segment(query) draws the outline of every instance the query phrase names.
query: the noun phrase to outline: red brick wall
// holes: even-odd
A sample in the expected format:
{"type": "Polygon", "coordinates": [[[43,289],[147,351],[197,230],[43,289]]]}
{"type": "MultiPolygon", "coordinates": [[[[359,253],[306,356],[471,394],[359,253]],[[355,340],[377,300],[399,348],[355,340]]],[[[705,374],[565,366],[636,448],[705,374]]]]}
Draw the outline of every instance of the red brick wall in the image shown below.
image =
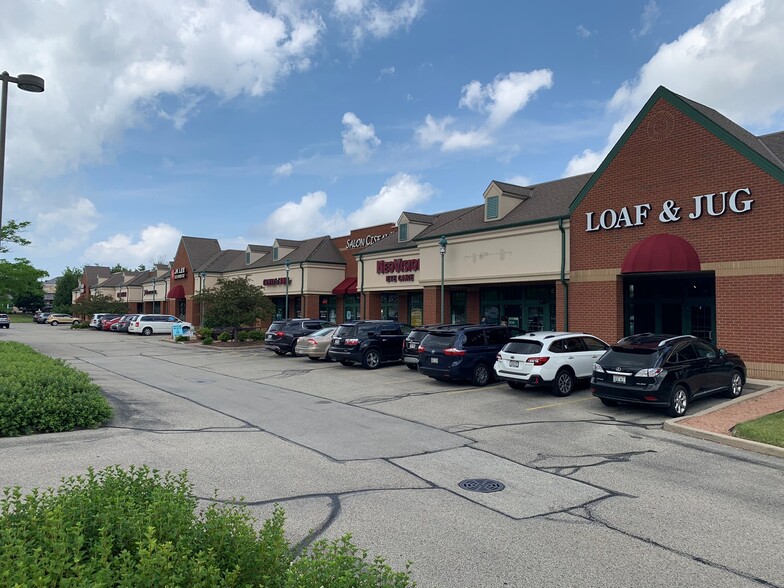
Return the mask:
{"type": "MultiPolygon", "coordinates": [[[[702,264],[733,262],[774,259],[784,258],[782,222],[784,215],[784,185],[704,128],[663,100],[659,100],[623,146],[572,215],[570,240],[571,268],[574,280],[570,288],[570,329],[589,331],[611,340],[622,336],[623,303],[620,282],[580,282],[579,270],[619,268],[630,248],[651,235],[664,233],[676,235],[688,241],[699,255],[702,264]],[[753,194],[741,198],[755,200],[749,213],[737,214],[729,210],[719,217],[704,215],[694,221],[686,216],[694,210],[694,196],[735,190],[748,187],[753,194]],[[633,214],[633,205],[652,204],[644,226],[586,232],[586,212],[594,212],[595,219],[606,209],[618,210],[626,205],[633,214]],[[681,221],[661,224],[658,218],[664,202],[670,198],[681,208],[681,221]],[[660,131],[667,128],[670,135],[662,137],[660,131]]],[[[782,363],[781,350],[784,346],[782,289],[784,278],[781,274],[732,277],[733,269],[724,267],[716,271],[716,319],[719,345],[742,354],[746,361],[782,363]]]]}
{"type": "Polygon", "coordinates": [[[383,235],[393,232],[397,230],[394,224],[387,223],[370,227],[352,230],[349,235],[333,238],[332,240],[346,262],[346,270],[345,277],[357,277],[358,273],[358,263],[354,255],[361,253],[366,246],[351,248],[347,248],[347,241],[352,240],[364,239],[369,235],[383,235]]]}

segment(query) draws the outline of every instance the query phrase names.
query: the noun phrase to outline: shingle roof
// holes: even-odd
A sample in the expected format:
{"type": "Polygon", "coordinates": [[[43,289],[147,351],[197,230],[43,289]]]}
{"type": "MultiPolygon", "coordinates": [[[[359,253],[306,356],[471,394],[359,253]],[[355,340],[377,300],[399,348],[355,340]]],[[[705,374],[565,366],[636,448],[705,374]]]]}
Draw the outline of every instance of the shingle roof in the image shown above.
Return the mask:
{"type": "Polygon", "coordinates": [[[231,271],[248,267],[245,263],[245,251],[237,250],[224,250],[219,252],[204,264],[198,271],[217,272],[222,272],[231,271]]]}
{"type": "Polygon", "coordinates": [[[136,286],[141,285],[156,275],[154,269],[149,271],[142,272],[130,280],[125,284],[128,286],[136,286]]]}
{"type": "Polygon", "coordinates": [[[248,244],[248,250],[255,253],[267,253],[273,251],[271,246],[262,245],[248,244]]]}
{"type": "Polygon", "coordinates": [[[523,197],[531,197],[531,188],[516,185],[495,180],[492,183],[496,184],[504,193],[514,196],[523,197]]]}
{"type": "Polygon", "coordinates": [[[438,215],[416,213],[410,212],[404,212],[404,213],[410,222],[421,223],[432,223],[438,215]]]}
{"type": "Polygon", "coordinates": [[[276,241],[279,246],[290,247],[297,247],[303,243],[303,241],[283,239],[276,239],[276,241]]]}
{"type": "Polygon", "coordinates": [[[209,259],[221,251],[220,245],[217,239],[184,236],[180,239],[185,248],[191,267],[195,270],[200,267],[209,259]]]}
{"type": "Polygon", "coordinates": [[[784,130],[779,132],[758,137],[776,156],[779,160],[784,161],[784,130]]]}
{"type": "Polygon", "coordinates": [[[115,287],[123,285],[125,280],[122,272],[117,272],[112,274],[106,279],[98,283],[97,286],[101,288],[108,287],[115,287]]]}
{"type": "Polygon", "coordinates": [[[88,287],[96,286],[99,282],[108,278],[111,274],[109,266],[85,266],[84,271],[84,276],[88,287]]]}
{"type": "Polygon", "coordinates": [[[291,263],[307,262],[312,263],[324,263],[345,265],[345,260],[329,236],[322,236],[301,241],[285,240],[277,239],[278,243],[295,248],[289,254],[274,261],[271,255],[267,255],[250,264],[246,264],[245,251],[239,251],[229,259],[221,260],[219,256],[212,261],[206,271],[239,271],[264,268],[284,265],[287,259],[291,263]],[[226,263],[224,269],[217,269],[218,265],[212,265],[226,263]]]}

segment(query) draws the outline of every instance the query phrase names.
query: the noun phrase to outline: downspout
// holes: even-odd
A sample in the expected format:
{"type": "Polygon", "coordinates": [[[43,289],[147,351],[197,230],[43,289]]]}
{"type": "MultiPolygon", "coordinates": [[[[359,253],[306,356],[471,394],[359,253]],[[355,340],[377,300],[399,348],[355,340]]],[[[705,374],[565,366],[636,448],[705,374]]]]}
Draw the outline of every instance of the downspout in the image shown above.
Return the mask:
{"type": "Polygon", "coordinates": [[[360,297],[360,318],[365,316],[365,309],[364,284],[364,266],[363,255],[361,252],[359,255],[359,261],[361,265],[360,284],[360,291],[359,289],[360,297]]]}
{"type": "Polygon", "coordinates": [[[563,224],[563,218],[559,218],[559,229],[561,232],[561,263],[560,280],[564,290],[564,331],[569,331],[569,285],[565,278],[566,248],[566,236],[563,224]]]}
{"type": "Polygon", "coordinates": [[[305,308],[304,299],[304,269],[303,262],[299,262],[301,273],[301,281],[300,304],[300,314],[304,316],[304,306],[305,308]]]}

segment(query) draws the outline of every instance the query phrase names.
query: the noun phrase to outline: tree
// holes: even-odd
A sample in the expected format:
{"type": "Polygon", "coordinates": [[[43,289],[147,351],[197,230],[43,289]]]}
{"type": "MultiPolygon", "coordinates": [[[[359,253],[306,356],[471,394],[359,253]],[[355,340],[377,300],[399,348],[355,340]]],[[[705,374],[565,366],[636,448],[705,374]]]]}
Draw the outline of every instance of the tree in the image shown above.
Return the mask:
{"type": "Polygon", "coordinates": [[[30,241],[20,236],[19,232],[25,229],[30,225],[30,221],[17,222],[12,219],[0,228],[0,253],[8,253],[9,249],[6,244],[9,243],[13,243],[22,246],[30,245],[30,241]]]}
{"type": "Polygon", "coordinates": [[[42,278],[48,276],[47,272],[33,267],[27,259],[21,258],[16,258],[13,263],[4,259],[0,259],[0,296],[3,300],[14,301],[20,296],[26,293],[41,292],[41,297],[43,297],[42,287],[39,281],[42,278]]]}
{"type": "Polygon", "coordinates": [[[30,290],[21,292],[17,294],[14,300],[14,306],[23,311],[33,311],[37,309],[41,309],[44,305],[44,293],[43,288],[40,282],[36,281],[37,286],[30,290]]]}
{"type": "Polygon", "coordinates": [[[128,303],[124,301],[118,301],[104,294],[99,293],[93,295],[89,298],[83,297],[80,298],[70,306],[70,310],[73,315],[84,316],[90,316],[96,313],[103,313],[126,314],[128,311],[128,303]]]}
{"type": "Polygon", "coordinates": [[[58,279],[53,299],[52,305],[55,312],[72,312],[71,306],[72,302],[72,291],[79,287],[82,277],[82,269],[66,267],[62,274],[58,279]]]}
{"type": "Polygon", "coordinates": [[[131,270],[122,265],[118,263],[111,267],[110,269],[110,273],[128,272],[132,271],[131,270]]]}
{"type": "Polygon", "coordinates": [[[219,279],[216,285],[193,297],[198,304],[204,304],[204,315],[202,321],[206,327],[213,328],[229,326],[235,329],[243,325],[253,325],[257,319],[268,320],[274,315],[275,308],[272,302],[264,295],[262,287],[253,285],[245,278],[219,279]]]}

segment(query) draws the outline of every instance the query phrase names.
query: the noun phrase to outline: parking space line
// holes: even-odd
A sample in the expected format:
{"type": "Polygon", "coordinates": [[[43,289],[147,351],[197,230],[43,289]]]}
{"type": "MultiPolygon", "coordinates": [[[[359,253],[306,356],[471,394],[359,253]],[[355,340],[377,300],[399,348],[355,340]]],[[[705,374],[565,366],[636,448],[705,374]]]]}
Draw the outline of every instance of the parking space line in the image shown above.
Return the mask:
{"type": "Polygon", "coordinates": [[[530,411],[537,410],[545,408],[555,407],[567,404],[583,402],[594,399],[591,397],[587,398],[579,399],[576,400],[559,402],[551,404],[534,407],[528,408],[525,410],[530,411]]]}

